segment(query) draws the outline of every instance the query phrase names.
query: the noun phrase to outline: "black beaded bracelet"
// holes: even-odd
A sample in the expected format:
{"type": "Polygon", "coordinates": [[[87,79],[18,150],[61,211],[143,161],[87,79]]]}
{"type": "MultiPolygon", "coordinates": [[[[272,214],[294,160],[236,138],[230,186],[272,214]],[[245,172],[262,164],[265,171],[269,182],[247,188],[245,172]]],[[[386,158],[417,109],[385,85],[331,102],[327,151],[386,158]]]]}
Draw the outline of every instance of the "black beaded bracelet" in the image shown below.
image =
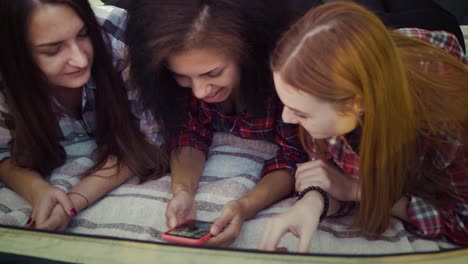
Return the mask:
{"type": "Polygon", "coordinates": [[[319,222],[320,224],[327,215],[329,207],[329,198],[327,193],[321,188],[317,186],[311,186],[309,187],[308,187],[301,192],[300,193],[297,199],[297,201],[301,199],[305,196],[305,194],[311,191],[315,191],[319,192],[322,196],[324,200],[324,207],[321,215],[319,219],[319,222]]]}

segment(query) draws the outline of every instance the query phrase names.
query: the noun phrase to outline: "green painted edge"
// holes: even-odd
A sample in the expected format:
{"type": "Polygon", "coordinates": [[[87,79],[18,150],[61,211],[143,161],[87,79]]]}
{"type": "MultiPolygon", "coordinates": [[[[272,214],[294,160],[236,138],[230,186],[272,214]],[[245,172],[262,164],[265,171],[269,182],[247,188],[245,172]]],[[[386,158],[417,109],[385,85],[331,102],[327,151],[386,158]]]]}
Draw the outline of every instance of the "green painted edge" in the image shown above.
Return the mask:
{"type": "Polygon", "coordinates": [[[468,248],[443,252],[410,254],[406,255],[369,257],[341,256],[322,256],[253,252],[243,251],[184,247],[171,245],[112,239],[75,235],[38,232],[28,230],[0,227],[0,252],[78,263],[182,263],[205,264],[211,262],[223,264],[237,264],[245,262],[262,264],[289,263],[399,263],[442,263],[446,264],[457,263],[468,263],[468,248]]]}

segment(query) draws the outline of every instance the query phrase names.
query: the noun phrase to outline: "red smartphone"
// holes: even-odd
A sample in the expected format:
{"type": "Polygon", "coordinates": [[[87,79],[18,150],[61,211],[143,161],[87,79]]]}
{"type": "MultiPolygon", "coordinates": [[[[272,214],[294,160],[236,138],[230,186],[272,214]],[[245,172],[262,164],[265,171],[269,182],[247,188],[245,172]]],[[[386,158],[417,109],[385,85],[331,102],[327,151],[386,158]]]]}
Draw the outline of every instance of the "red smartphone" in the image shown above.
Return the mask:
{"type": "Polygon", "coordinates": [[[162,234],[162,239],[169,242],[177,243],[182,244],[193,245],[197,246],[202,244],[210,238],[212,237],[210,230],[212,223],[208,222],[191,219],[184,222],[180,224],[175,227],[170,229],[162,234]]]}

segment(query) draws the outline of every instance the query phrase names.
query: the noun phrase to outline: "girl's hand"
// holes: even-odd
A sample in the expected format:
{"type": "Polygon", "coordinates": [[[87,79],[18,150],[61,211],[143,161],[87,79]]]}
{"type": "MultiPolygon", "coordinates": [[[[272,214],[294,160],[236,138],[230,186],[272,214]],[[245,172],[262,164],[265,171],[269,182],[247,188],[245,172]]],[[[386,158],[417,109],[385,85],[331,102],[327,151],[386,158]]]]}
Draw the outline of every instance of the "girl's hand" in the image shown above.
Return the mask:
{"type": "Polygon", "coordinates": [[[170,228],[174,227],[178,224],[186,220],[191,219],[195,219],[196,211],[196,205],[194,195],[191,194],[185,191],[180,191],[171,199],[167,206],[166,213],[166,225],[170,228]]]}
{"type": "Polygon", "coordinates": [[[282,237],[288,232],[290,232],[294,235],[299,238],[299,242],[298,251],[303,253],[308,251],[311,239],[313,238],[318,226],[320,216],[323,210],[324,203],[323,198],[318,192],[313,191],[306,194],[302,199],[297,202],[286,212],[269,219],[264,230],[264,234],[258,249],[263,250],[274,251],[279,250],[277,247],[282,237]]]}
{"type": "Polygon", "coordinates": [[[55,231],[64,231],[67,227],[71,219],[70,215],[67,214],[61,205],[57,203],[53,209],[48,219],[43,223],[39,225],[36,225],[35,228],[39,229],[55,231]]]}
{"type": "MultiPolygon", "coordinates": [[[[44,226],[49,219],[57,204],[61,206],[61,207],[69,217],[74,217],[77,213],[72,202],[66,193],[62,190],[49,184],[50,183],[44,183],[37,187],[32,197],[32,215],[25,227],[44,226]]],[[[56,217],[57,212],[54,212],[54,217],[56,217]]]]}
{"type": "Polygon", "coordinates": [[[205,245],[212,246],[226,247],[232,244],[239,235],[241,230],[242,224],[245,220],[241,204],[238,200],[234,200],[227,203],[224,207],[222,211],[221,216],[214,221],[211,227],[210,231],[214,236],[206,242],[205,245]]]}
{"type": "Polygon", "coordinates": [[[300,192],[310,186],[317,186],[321,188],[331,196],[338,200],[345,201],[360,201],[360,184],[358,179],[343,174],[322,160],[315,160],[297,165],[296,176],[295,174],[296,181],[295,185],[296,191],[300,192]]]}

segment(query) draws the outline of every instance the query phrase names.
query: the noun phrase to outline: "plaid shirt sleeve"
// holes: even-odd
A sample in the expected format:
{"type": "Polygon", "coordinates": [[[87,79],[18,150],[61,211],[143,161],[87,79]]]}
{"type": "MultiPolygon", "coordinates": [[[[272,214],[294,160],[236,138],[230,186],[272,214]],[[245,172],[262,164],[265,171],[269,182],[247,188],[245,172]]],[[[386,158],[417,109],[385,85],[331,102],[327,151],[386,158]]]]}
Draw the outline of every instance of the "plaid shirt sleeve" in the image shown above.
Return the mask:
{"type": "Polygon", "coordinates": [[[0,78],[0,161],[4,159],[9,158],[11,155],[10,149],[11,145],[13,129],[14,125],[13,124],[13,118],[9,111],[4,93],[3,85],[0,78]]]}
{"type": "Polygon", "coordinates": [[[140,130],[151,143],[158,145],[164,144],[163,138],[159,134],[159,127],[152,112],[144,107],[139,91],[130,83],[129,76],[129,65],[127,59],[127,45],[125,39],[125,33],[127,17],[127,12],[123,9],[112,6],[94,6],[93,10],[99,23],[102,27],[105,34],[105,39],[112,48],[113,62],[115,68],[120,74],[124,82],[133,120],[138,126],[140,130]]]}
{"type": "MultiPolygon", "coordinates": [[[[346,157],[347,163],[345,161],[343,165],[351,170],[355,170],[359,167],[358,156],[355,152],[351,150],[352,148],[344,142],[340,140],[341,144],[337,144],[335,143],[333,148],[329,148],[329,151],[332,151],[342,153],[342,157],[346,157]]],[[[327,217],[339,217],[346,216],[350,214],[355,211],[358,206],[358,202],[352,201],[339,201],[339,206],[338,211],[327,217]]],[[[312,142],[308,146],[312,160],[320,159],[320,155],[319,153],[318,146],[312,142]]],[[[326,158],[330,164],[338,169],[344,170],[333,160],[331,152],[329,152],[326,158]]]]}
{"type": "Polygon", "coordinates": [[[416,38],[429,43],[444,50],[456,58],[464,64],[468,64],[468,59],[467,55],[463,52],[462,48],[457,39],[454,35],[446,31],[430,31],[422,29],[414,28],[402,28],[395,30],[402,34],[411,37],[416,38]]]}
{"type": "Polygon", "coordinates": [[[113,6],[92,6],[93,10],[96,16],[97,21],[101,26],[103,30],[104,34],[104,38],[107,43],[112,49],[113,61],[115,69],[120,72],[124,70],[127,66],[127,45],[125,39],[125,33],[127,17],[127,12],[123,9],[113,6]]]}
{"type": "MultiPolygon", "coordinates": [[[[439,143],[433,143],[428,147],[432,153],[431,157],[435,166],[439,168],[447,174],[447,177],[451,177],[454,186],[458,192],[458,196],[454,200],[452,207],[439,210],[419,197],[411,196],[407,208],[407,210],[410,222],[407,226],[408,229],[422,237],[433,238],[438,238],[443,237],[454,243],[467,246],[468,240],[468,149],[463,140],[452,140],[452,142],[443,144],[439,143]]],[[[445,31],[430,31],[413,28],[405,28],[397,30],[403,34],[420,39],[443,49],[463,63],[468,65],[468,59],[454,35],[445,31]]]]}
{"type": "Polygon", "coordinates": [[[201,151],[205,154],[205,157],[207,157],[209,146],[211,145],[214,132],[214,130],[211,125],[212,121],[212,117],[210,111],[206,111],[203,109],[201,100],[200,100],[195,97],[191,98],[188,106],[187,113],[183,126],[180,133],[174,137],[171,143],[171,150],[178,147],[189,146],[201,151]]]}
{"type": "Polygon", "coordinates": [[[454,187],[457,192],[457,196],[453,200],[452,206],[439,210],[419,197],[411,196],[407,208],[408,214],[411,224],[407,226],[409,230],[414,232],[420,236],[430,238],[438,238],[443,237],[456,244],[468,246],[468,150],[468,146],[461,140],[455,140],[452,142],[447,141],[443,143],[437,142],[429,142],[427,148],[424,158],[430,158],[435,167],[444,172],[452,181],[454,187]]]}
{"type": "Polygon", "coordinates": [[[290,171],[291,175],[295,175],[296,168],[296,164],[306,162],[309,158],[301,145],[298,130],[298,126],[284,123],[281,117],[283,106],[278,100],[276,108],[276,123],[274,139],[275,142],[279,147],[275,157],[265,161],[261,175],[262,177],[271,172],[276,170],[283,169],[290,171]]]}

